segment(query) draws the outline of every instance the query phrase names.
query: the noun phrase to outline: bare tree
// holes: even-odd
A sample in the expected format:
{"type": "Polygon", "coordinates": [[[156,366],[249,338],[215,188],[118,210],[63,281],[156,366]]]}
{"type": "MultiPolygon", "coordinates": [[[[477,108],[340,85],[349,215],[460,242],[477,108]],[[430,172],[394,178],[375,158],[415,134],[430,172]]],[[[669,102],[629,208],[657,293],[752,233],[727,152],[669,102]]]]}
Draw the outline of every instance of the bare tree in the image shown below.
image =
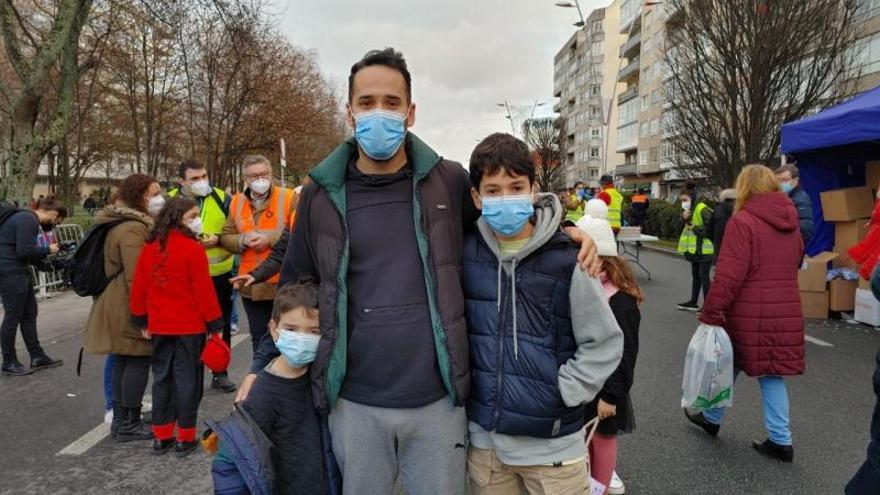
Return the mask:
{"type": "Polygon", "coordinates": [[[667,99],[673,99],[677,137],[673,139],[680,170],[689,177],[705,177],[715,185],[728,186],[733,183],[743,165],[749,163],[770,163],[778,154],[780,125],[833,102],[849,92],[855,54],[852,49],[856,33],[854,21],[855,2],[851,0],[809,0],[787,1],[759,0],[668,0],[666,67],[672,79],[667,84],[667,99]]]}
{"type": "Polygon", "coordinates": [[[536,167],[536,183],[541,191],[551,192],[561,187],[561,182],[564,176],[563,160],[564,156],[564,124],[561,118],[548,118],[544,119],[530,119],[525,121],[523,125],[523,134],[525,142],[532,152],[536,167]]]}
{"type": "Polygon", "coordinates": [[[0,30],[5,54],[13,76],[9,81],[0,78],[0,95],[8,104],[6,112],[11,118],[0,144],[0,158],[5,163],[0,169],[0,197],[25,204],[30,200],[40,161],[66,134],[74,99],[74,93],[82,67],[79,62],[80,48],[79,39],[92,7],[92,0],[58,0],[54,9],[45,9],[37,3],[15,2],[11,0],[0,0],[0,30]],[[44,104],[50,98],[56,100],[53,106],[44,104]]]}

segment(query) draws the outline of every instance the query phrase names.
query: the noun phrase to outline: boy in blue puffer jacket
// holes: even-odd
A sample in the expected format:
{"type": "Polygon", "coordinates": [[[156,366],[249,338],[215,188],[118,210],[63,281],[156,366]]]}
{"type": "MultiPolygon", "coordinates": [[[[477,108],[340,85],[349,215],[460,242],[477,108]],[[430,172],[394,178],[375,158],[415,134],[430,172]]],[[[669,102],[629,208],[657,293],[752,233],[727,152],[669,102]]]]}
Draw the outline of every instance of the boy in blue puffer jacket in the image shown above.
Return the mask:
{"type": "Polygon", "coordinates": [[[260,494],[322,495],[339,493],[341,483],[331,449],[326,421],[314,408],[310,389],[309,365],[314,359],[320,336],[318,313],[318,288],[312,282],[281,287],[276,296],[269,331],[281,353],[259,375],[246,399],[226,421],[209,424],[219,437],[220,450],[212,465],[215,493],[226,495],[245,493],[260,494]]]}
{"type": "Polygon", "coordinates": [[[483,211],[476,230],[464,238],[463,272],[473,388],[468,407],[470,442],[468,468],[473,494],[522,493],[586,493],[590,476],[585,459],[585,430],[584,405],[592,401],[621,361],[623,338],[599,280],[590,278],[575,265],[577,247],[560,228],[564,210],[554,194],[537,194],[534,163],[525,143],[508,134],[493,134],[481,142],[471,155],[470,168],[473,201],[483,211]]]}

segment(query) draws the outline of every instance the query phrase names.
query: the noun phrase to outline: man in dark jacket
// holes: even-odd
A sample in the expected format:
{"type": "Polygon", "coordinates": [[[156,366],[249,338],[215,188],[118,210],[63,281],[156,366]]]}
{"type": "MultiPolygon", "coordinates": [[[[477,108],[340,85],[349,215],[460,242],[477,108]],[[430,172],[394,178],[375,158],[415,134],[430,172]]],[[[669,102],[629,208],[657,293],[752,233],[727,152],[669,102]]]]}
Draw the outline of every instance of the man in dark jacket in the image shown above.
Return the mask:
{"type": "Polygon", "coordinates": [[[725,189],[720,193],[719,202],[713,212],[709,225],[709,229],[712,236],[712,240],[714,247],[716,261],[721,249],[724,233],[728,222],[733,215],[737,193],[735,189],[725,189]]]}
{"type": "Polygon", "coordinates": [[[38,247],[37,238],[41,230],[51,230],[57,222],[68,214],[65,206],[57,199],[40,199],[33,211],[21,210],[2,214],[5,219],[0,226],[0,297],[5,312],[0,330],[0,347],[2,351],[2,374],[16,376],[27,375],[36,370],[62,365],[62,360],[55,360],[46,355],[39,342],[37,335],[37,303],[28,265],[40,262],[48,256],[59,252],[59,247],[56,243],[45,247],[38,247]],[[19,327],[31,358],[30,370],[18,361],[15,348],[16,332],[19,327]]]}
{"type": "Polygon", "coordinates": [[[793,164],[787,164],[780,167],[776,170],[776,176],[780,183],[781,190],[787,194],[793,202],[798,213],[800,231],[805,248],[814,233],[815,229],[813,215],[812,203],[810,197],[799,185],[799,171],[797,166],[793,164]]]}
{"type": "MultiPolygon", "coordinates": [[[[280,285],[308,277],[319,280],[322,336],[312,371],[313,396],[319,410],[329,416],[333,445],[348,493],[391,493],[398,471],[410,493],[464,493],[467,422],[463,406],[470,390],[468,340],[460,275],[464,226],[472,226],[479,215],[469,198],[469,176],[460,164],[445,160],[407,129],[415,123],[416,108],[411,99],[411,77],[402,55],[392,49],[370,52],[352,68],[349,80],[349,123],[356,133],[309,173],[313,183],[303,189],[281,275],[280,285]]],[[[271,339],[264,339],[251,371],[261,370],[277,352],[271,339]]],[[[583,242],[581,260],[596,252],[592,242],[583,242]]],[[[245,397],[254,377],[244,379],[238,399],[245,397]]]]}

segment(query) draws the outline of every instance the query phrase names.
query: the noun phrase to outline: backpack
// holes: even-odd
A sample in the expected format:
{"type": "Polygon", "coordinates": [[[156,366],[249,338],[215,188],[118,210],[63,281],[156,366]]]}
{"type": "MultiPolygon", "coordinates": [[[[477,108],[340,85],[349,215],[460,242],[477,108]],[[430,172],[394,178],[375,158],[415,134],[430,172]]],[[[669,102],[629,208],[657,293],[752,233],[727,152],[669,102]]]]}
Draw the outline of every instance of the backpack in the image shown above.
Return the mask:
{"type": "Polygon", "coordinates": [[[77,295],[84,297],[89,296],[96,297],[100,295],[114,278],[121,274],[122,270],[110,276],[106,275],[104,268],[104,246],[108,233],[116,226],[129,221],[135,221],[131,219],[119,219],[113,221],[92,226],[86,233],[71,259],[66,263],[65,270],[68,285],[73,288],[77,295]]]}
{"type": "Polygon", "coordinates": [[[14,214],[22,210],[18,208],[14,205],[6,202],[0,201],[0,226],[14,214]]]}

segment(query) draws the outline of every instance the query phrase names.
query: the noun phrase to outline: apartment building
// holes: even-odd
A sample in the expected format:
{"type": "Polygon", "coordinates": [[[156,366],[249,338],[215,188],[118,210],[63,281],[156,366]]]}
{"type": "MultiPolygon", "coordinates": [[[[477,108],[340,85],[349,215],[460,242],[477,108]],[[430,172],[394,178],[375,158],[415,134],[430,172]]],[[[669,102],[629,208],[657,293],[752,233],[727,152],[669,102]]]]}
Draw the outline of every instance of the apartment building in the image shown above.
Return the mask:
{"type": "Polygon", "coordinates": [[[856,20],[859,25],[859,37],[857,43],[857,65],[853,70],[859,72],[859,78],[855,87],[855,92],[860,92],[877,87],[880,83],[880,0],[859,0],[858,10],[856,20]]]}
{"type": "Polygon", "coordinates": [[[570,185],[577,181],[582,180],[596,186],[601,175],[614,171],[617,164],[623,162],[623,156],[617,154],[614,145],[617,138],[617,106],[612,103],[624,86],[618,83],[616,75],[620,62],[618,46],[624,41],[619,31],[619,5],[622,0],[616,0],[607,7],[593,10],[585,20],[585,25],[572,35],[555,57],[554,96],[560,99],[553,108],[563,120],[565,137],[564,182],[570,185]]]}

